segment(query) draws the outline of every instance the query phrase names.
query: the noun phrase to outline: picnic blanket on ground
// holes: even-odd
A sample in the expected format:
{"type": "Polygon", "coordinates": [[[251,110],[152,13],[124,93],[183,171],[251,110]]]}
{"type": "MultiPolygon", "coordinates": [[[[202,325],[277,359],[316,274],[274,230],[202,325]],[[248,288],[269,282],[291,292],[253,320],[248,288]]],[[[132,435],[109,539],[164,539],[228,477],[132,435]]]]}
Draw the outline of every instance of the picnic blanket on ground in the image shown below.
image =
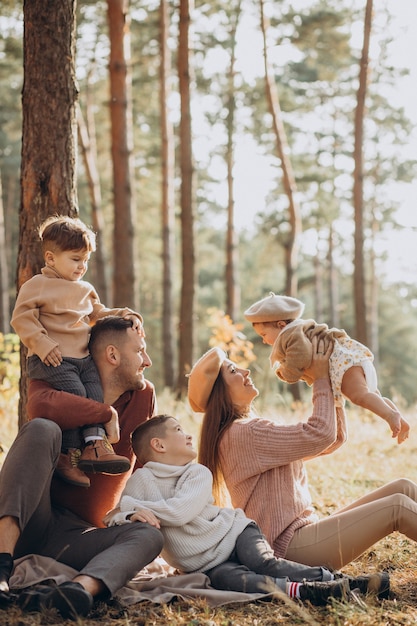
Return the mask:
{"type": "MultiPolygon", "coordinates": [[[[125,586],[114,595],[122,605],[127,606],[144,601],[149,601],[159,604],[168,603],[176,598],[186,600],[205,599],[210,607],[214,607],[234,603],[248,602],[269,597],[265,594],[255,594],[218,590],[210,586],[209,578],[201,573],[183,574],[175,574],[175,570],[168,565],[161,559],[156,559],[125,586]]],[[[58,584],[72,579],[78,572],[72,568],[51,558],[37,555],[29,555],[16,560],[14,570],[9,583],[12,590],[19,590],[49,580],[53,580],[58,584]]]]}

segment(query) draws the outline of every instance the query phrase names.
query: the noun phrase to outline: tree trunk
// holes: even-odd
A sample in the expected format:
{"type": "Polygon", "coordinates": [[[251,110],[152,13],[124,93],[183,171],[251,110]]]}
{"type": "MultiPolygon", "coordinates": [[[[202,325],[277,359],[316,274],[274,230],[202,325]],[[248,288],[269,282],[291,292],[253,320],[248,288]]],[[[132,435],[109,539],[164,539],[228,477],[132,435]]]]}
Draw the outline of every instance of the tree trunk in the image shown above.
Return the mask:
{"type": "Polygon", "coordinates": [[[190,93],[189,39],[190,5],[190,0],[180,0],[179,7],[180,14],[179,29],[178,64],[179,85],[181,108],[180,131],[180,160],[181,182],[180,201],[181,205],[182,267],[182,278],[179,327],[179,349],[178,390],[179,396],[187,389],[187,381],[185,375],[189,372],[193,362],[194,326],[195,259],[194,246],[194,222],[192,194],[193,184],[193,174],[191,128],[190,93]]]}
{"type": "Polygon", "coordinates": [[[368,75],[368,66],[369,48],[372,19],[373,0],[367,0],[365,12],[364,31],[364,39],[360,64],[359,85],[357,95],[357,104],[355,114],[354,143],[354,179],[353,194],[355,229],[354,240],[354,290],[356,339],[368,346],[366,294],[366,281],[364,263],[364,228],[363,185],[363,130],[365,110],[365,103],[368,75]]]}
{"type": "Polygon", "coordinates": [[[324,288],[323,284],[324,280],[324,264],[319,251],[320,246],[318,244],[314,258],[314,269],[315,299],[315,318],[318,320],[324,320],[324,288]]]}
{"type": "Polygon", "coordinates": [[[235,110],[235,72],[236,50],[236,32],[239,20],[241,8],[241,2],[238,0],[237,5],[231,16],[231,30],[230,34],[231,42],[231,52],[228,87],[227,144],[226,158],[227,172],[228,202],[228,211],[226,245],[226,313],[232,320],[236,321],[240,316],[240,288],[237,275],[238,261],[238,238],[235,227],[234,218],[235,203],[234,198],[234,183],[233,176],[234,154],[235,110]]]}
{"type": "MultiPolygon", "coordinates": [[[[18,227],[16,217],[16,206],[19,206],[19,200],[21,191],[20,186],[20,180],[15,176],[9,176],[7,180],[6,199],[6,204],[3,208],[4,213],[6,250],[7,267],[13,268],[17,255],[16,256],[15,229],[15,224],[18,232],[18,227]]],[[[11,285],[12,275],[12,271],[9,272],[9,291],[11,285]]],[[[9,310],[8,314],[10,320],[11,311],[9,310]]],[[[15,279],[15,272],[13,275],[13,279],[15,279]]]]}
{"type": "Polygon", "coordinates": [[[376,203],[374,200],[371,207],[372,221],[371,231],[372,233],[372,242],[370,256],[370,305],[369,309],[370,315],[370,323],[369,342],[368,344],[374,355],[374,364],[377,370],[379,366],[379,323],[378,308],[379,284],[378,275],[376,269],[376,263],[375,242],[379,229],[379,220],[376,215],[377,209],[376,203]]]}
{"type": "Polygon", "coordinates": [[[2,188],[1,173],[0,174],[0,333],[7,334],[10,330],[9,292],[9,276],[7,256],[6,249],[5,224],[2,188]]]}
{"type": "MultiPolygon", "coordinates": [[[[281,162],[281,167],[283,175],[283,186],[289,202],[289,221],[290,229],[288,237],[285,243],[285,265],[286,275],[285,294],[291,296],[297,296],[298,288],[298,278],[297,273],[299,246],[299,240],[302,228],[301,215],[300,209],[295,198],[296,190],[296,183],[289,155],[289,149],[282,117],[278,93],[274,77],[271,71],[268,56],[267,40],[266,36],[268,24],[264,11],[264,0],[260,0],[261,20],[261,28],[263,40],[264,68],[267,100],[272,118],[273,128],[275,134],[277,154],[281,162]]],[[[300,384],[296,383],[288,386],[295,402],[301,400],[300,384]]]]}
{"type": "MultiPolygon", "coordinates": [[[[107,261],[104,250],[103,242],[104,220],[101,207],[101,195],[100,180],[97,165],[97,156],[95,148],[94,126],[86,125],[80,106],[77,106],[77,119],[79,144],[82,152],[88,183],[91,206],[93,230],[98,234],[96,241],[96,250],[94,255],[90,264],[90,270],[93,270],[93,283],[100,297],[101,301],[107,305],[109,300],[105,270],[107,266],[107,261]]],[[[92,112],[87,113],[87,118],[92,118],[92,112]]],[[[87,100],[87,109],[91,108],[87,100]]]]}
{"type": "Polygon", "coordinates": [[[330,224],[328,239],[328,253],[327,258],[328,262],[329,282],[329,310],[330,308],[329,322],[329,326],[340,327],[339,301],[338,278],[337,268],[334,262],[334,232],[333,225],[330,224]]]}
{"type": "MultiPolygon", "coordinates": [[[[76,182],[76,124],[75,105],[77,97],[74,63],[75,39],[75,0],[63,0],[58,3],[42,0],[27,0],[24,4],[24,81],[22,99],[23,124],[21,174],[21,203],[19,211],[20,236],[17,269],[17,288],[41,269],[43,262],[37,228],[47,216],[55,213],[77,215],[76,182]]],[[[25,411],[27,396],[26,350],[22,345],[19,414],[19,427],[26,420],[25,411]]]]}
{"type": "Polygon", "coordinates": [[[272,118],[274,132],[276,140],[277,154],[281,162],[284,190],[287,196],[289,204],[289,216],[290,232],[285,245],[286,273],[285,295],[297,296],[298,284],[297,270],[299,247],[299,240],[302,228],[300,208],[295,197],[297,189],[294,175],[289,155],[289,148],[283,122],[278,93],[274,77],[270,68],[266,36],[268,25],[268,21],[264,12],[264,0],[260,0],[261,20],[261,29],[263,38],[264,64],[267,100],[272,118]]]}
{"type": "Polygon", "coordinates": [[[130,20],[128,12],[128,0],[108,0],[108,20],[110,44],[110,59],[109,63],[110,81],[111,148],[113,171],[114,201],[113,276],[113,306],[129,306],[138,310],[139,302],[135,302],[135,281],[133,207],[133,192],[132,188],[133,174],[132,158],[133,144],[133,136],[131,84],[130,34],[129,29],[130,20]]]}
{"type": "Polygon", "coordinates": [[[172,68],[171,53],[168,44],[169,22],[170,24],[168,0],[160,0],[160,49],[161,53],[160,74],[160,104],[161,126],[162,196],[162,246],[163,268],[163,307],[162,320],[164,383],[169,388],[174,387],[174,318],[173,295],[173,283],[175,252],[175,192],[174,188],[175,164],[175,152],[174,133],[167,106],[171,92],[170,85],[172,77],[172,68]]]}

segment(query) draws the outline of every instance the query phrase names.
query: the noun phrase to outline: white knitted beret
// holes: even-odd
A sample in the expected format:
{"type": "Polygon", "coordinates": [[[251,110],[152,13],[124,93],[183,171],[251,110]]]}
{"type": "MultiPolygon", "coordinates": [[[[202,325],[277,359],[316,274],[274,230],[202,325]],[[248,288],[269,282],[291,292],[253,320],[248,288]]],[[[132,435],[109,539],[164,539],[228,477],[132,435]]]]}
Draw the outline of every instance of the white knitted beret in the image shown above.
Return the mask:
{"type": "Polygon", "coordinates": [[[188,399],[193,410],[197,412],[204,412],[215,382],[219,374],[221,366],[227,357],[226,353],[222,349],[215,347],[206,352],[194,365],[188,377],[188,399]]]}
{"type": "Polygon", "coordinates": [[[272,292],[269,295],[251,305],[244,313],[245,318],[252,323],[296,319],[302,315],[305,305],[297,299],[292,297],[277,295],[272,292]]]}

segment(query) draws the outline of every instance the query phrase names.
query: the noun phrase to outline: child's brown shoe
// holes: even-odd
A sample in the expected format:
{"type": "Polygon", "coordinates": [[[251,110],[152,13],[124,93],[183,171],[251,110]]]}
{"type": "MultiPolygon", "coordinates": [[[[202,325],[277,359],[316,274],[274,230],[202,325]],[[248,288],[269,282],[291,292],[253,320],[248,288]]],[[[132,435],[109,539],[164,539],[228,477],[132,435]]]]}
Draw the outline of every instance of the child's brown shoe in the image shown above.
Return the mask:
{"type": "Polygon", "coordinates": [[[55,472],[59,477],[62,480],[72,485],[87,488],[90,486],[90,480],[78,467],[78,463],[81,453],[79,449],[74,448],[70,448],[66,453],[62,452],[60,454],[57,466],[55,472]]]}
{"type": "Polygon", "coordinates": [[[111,445],[106,438],[104,439],[98,439],[87,443],[81,455],[78,466],[81,470],[94,473],[117,474],[126,473],[130,468],[130,462],[128,458],[122,456],[116,455],[111,445]]]}

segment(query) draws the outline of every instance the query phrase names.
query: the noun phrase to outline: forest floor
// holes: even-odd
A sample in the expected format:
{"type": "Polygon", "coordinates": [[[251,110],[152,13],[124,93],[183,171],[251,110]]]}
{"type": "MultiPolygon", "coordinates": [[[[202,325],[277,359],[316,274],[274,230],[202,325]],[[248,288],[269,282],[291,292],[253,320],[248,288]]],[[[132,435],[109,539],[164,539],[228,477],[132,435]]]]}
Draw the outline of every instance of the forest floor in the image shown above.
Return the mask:
{"type": "MultiPolygon", "coordinates": [[[[376,544],[352,564],[343,569],[345,573],[355,574],[385,570],[390,572],[393,598],[382,602],[367,596],[363,605],[335,602],[325,607],[298,604],[292,601],[284,603],[279,601],[229,605],[212,609],[203,601],[176,601],[166,605],[141,603],[125,608],[115,605],[99,604],[87,619],[79,619],[77,624],[87,626],[271,626],[277,624],[297,625],[302,624],[329,626],[411,625],[417,623],[416,545],[398,533],[394,533],[376,544]]],[[[392,439],[387,425],[381,419],[360,413],[349,406],[349,441],[339,450],[330,456],[308,462],[309,478],[314,501],[321,516],[329,514],[363,494],[393,479],[404,476],[417,482],[417,410],[403,411],[412,428],[410,439],[400,446],[392,439]]],[[[24,614],[14,606],[0,611],[0,626],[31,626],[75,623],[70,621],[65,622],[52,611],[40,614],[24,614]]],[[[3,394],[0,409],[1,441],[8,443],[11,435],[8,424],[11,414],[5,407],[3,394]]],[[[287,414],[286,420],[297,420],[308,415],[308,405],[287,414]]]]}

